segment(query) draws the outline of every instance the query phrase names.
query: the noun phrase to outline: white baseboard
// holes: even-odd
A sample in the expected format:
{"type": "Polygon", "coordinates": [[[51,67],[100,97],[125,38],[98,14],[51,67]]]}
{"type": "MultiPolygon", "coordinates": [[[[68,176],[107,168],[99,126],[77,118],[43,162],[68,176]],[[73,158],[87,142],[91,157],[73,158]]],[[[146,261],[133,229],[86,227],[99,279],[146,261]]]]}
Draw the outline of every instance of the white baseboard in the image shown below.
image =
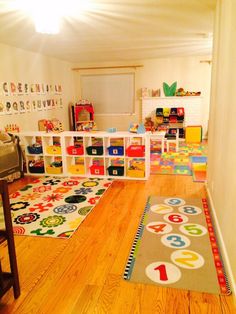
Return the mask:
{"type": "Polygon", "coordinates": [[[210,209],[213,216],[212,218],[214,223],[216,235],[217,237],[218,243],[223,260],[224,264],[224,266],[227,276],[230,286],[234,299],[235,301],[236,299],[236,283],[234,279],[233,274],[228,255],[227,251],[222,234],[216,213],[213,200],[209,189],[207,183],[205,185],[207,193],[210,209]]]}

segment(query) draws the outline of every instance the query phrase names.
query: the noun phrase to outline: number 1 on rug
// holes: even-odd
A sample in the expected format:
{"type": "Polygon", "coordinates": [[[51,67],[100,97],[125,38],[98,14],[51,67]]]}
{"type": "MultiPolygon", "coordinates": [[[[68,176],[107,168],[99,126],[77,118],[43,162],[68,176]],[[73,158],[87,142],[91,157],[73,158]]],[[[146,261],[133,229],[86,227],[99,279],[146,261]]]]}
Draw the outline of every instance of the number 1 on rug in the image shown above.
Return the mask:
{"type": "Polygon", "coordinates": [[[145,270],[147,277],[154,282],[161,284],[168,284],[176,282],[181,278],[181,272],[179,268],[173,264],[167,262],[163,262],[161,261],[159,262],[155,262],[148,265],[145,270]]]}

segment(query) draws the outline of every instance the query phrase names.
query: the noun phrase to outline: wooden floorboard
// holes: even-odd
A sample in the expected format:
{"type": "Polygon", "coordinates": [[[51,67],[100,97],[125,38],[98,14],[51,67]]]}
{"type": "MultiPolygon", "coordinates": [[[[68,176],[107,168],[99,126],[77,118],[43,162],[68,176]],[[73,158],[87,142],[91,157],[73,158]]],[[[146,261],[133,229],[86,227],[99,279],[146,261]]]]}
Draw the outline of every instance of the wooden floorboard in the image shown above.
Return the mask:
{"type": "MultiPolygon", "coordinates": [[[[189,197],[206,197],[204,184],[193,182],[191,176],[160,175],[150,176],[148,181],[139,181],[123,180],[115,181],[102,198],[99,203],[88,216],[70,239],[36,238],[38,237],[15,236],[21,287],[21,296],[15,301],[11,290],[0,300],[0,313],[53,313],[59,314],[102,313],[167,313],[177,313],[181,314],[194,313],[224,313],[235,313],[232,296],[221,296],[188,291],[127,282],[122,277],[127,258],[148,197],[150,195],[189,197]]],[[[27,177],[8,185],[12,193],[27,183],[27,177]]],[[[5,246],[1,246],[1,257],[3,264],[7,264],[5,246]]]]}

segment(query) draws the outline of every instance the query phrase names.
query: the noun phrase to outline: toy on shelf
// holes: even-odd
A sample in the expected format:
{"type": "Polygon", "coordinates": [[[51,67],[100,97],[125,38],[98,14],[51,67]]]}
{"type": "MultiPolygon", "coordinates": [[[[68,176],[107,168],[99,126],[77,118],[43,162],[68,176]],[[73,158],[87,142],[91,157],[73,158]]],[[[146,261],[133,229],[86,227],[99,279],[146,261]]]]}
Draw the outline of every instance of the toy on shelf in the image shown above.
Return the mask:
{"type": "Polygon", "coordinates": [[[177,82],[175,82],[171,85],[170,86],[165,82],[163,82],[163,90],[166,97],[171,96],[175,96],[177,84],[177,82]]]}
{"type": "Polygon", "coordinates": [[[152,117],[147,117],[146,119],[145,117],[145,121],[144,126],[146,131],[151,131],[151,132],[155,131],[155,127],[154,123],[151,118],[152,117]]]}
{"type": "Polygon", "coordinates": [[[96,130],[96,125],[94,121],[94,109],[92,103],[91,103],[87,100],[79,100],[79,102],[74,105],[71,105],[71,128],[75,131],[87,131],[96,130]]]}
{"type": "Polygon", "coordinates": [[[145,127],[141,122],[140,124],[136,123],[131,123],[129,128],[129,132],[134,133],[141,134],[145,133],[146,129],[145,131],[145,127]]]}
{"type": "Polygon", "coordinates": [[[178,88],[180,89],[177,89],[176,94],[176,96],[200,96],[201,94],[201,92],[200,91],[196,92],[192,92],[186,91],[182,88],[178,88]]]}
{"type": "Polygon", "coordinates": [[[38,121],[38,127],[39,131],[46,131],[47,133],[52,132],[58,133],[59,132],[63,132],[63,128],[62,124],[58,119],[54,118],[50,120],[43,119],[38,121]]]}

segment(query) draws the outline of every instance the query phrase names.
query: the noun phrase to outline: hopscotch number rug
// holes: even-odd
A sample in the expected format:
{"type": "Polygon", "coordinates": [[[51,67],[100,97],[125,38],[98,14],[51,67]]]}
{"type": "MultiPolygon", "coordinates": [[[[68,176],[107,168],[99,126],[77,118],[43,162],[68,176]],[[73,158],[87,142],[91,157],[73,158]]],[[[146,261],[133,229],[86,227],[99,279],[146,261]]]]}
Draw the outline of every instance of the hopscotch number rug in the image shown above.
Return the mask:
{"type": "Polygon", "coordinates": [[[124,275],[124,279],[136,282],[160,285],[164,287],[170,287],[209,293],[222,294],[230,294],[230,290],[224,273],[223,266],[218,249],[209,211],[206,199],[184,199],[172,197],[162,197],[150,196],[148,201],[129,256],[124,275]]]}
{"type": "Polygon", "coordinates": [[[81,223],[91,211],[98,202],[104,193],[113,182],[109,179],[94,179],[71,177],[64,178],[54,177],[44,177],[42,178],[32,178],[31,182],[23,188],[16,192],[10,195],[10,199],[13,225],[13,231],[15,234],[36,236],[45,236],[59,238],[69,238],[76,230],[81,223]]]}

